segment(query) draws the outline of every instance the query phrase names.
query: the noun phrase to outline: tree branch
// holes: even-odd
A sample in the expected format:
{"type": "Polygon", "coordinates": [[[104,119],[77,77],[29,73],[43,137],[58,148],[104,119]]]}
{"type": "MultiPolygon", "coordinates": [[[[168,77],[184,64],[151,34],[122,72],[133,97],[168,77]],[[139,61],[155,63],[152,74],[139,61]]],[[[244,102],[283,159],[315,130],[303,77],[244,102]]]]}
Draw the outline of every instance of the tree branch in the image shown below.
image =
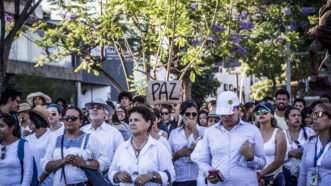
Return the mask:
{"type": "Polygon", "coordinates": [[[122,92],[123,90],[123,89],[119,83],[107,72],[102,68],[98,66],[94,65],[92,66],[91,67],[91,68],[100,72],[106,77],[110,80],[110,82],[118,92],[122,92]]]}
{"type": "Polygon", "coordinates": [[[115,48],[120,59],[120,60],[123,70],[127,85],[129,88],[129,80],[128,82],[129,76],[128,69],[124,55],[124,52],[120,45],[118,41],[114,41],[116,40],[112,37],[112,40],[114,44],[115,48]]]}
{"type": "Polygon", "coordinates": [[[172,62],[172,58],[173,48],[175,37],[176,27],[176,23],[177,7],[177,0],[175,0],[174,12],[173,21],[173,33],[170,43],[168,58],[167,70],[167,74],[166,78],[167,82],[169,80],[170,72],[170,63],[172,62]]]}

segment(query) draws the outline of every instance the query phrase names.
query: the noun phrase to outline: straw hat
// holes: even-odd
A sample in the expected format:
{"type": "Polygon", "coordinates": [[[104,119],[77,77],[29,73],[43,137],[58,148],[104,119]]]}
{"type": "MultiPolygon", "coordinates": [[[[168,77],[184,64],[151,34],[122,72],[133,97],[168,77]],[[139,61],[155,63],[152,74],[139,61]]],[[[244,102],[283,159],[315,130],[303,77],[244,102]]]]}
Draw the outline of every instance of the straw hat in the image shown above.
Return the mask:
{"type": "Polygon", "coordinates": [[[41,97],[45,99],[46,103],[50,103],[52,101],[50,97],[42,92],[34,92],[32,93],[31,93],[27,96],[26,101],[31,105],[33,105],[33,99],[36,97],[41,97]]]}
{"type": "Polygon", "coordinates": [[[26,111],[29,111],[31,108],[30,104],[23,102],[25,103],[21,103],[19,106],[19,108],[18,113],[26,111]]]}
{"type": "Polygon", "coordinates": [[[48,122],[49,111],[48,113],[48,111],[45,107],[38,105],[35,107],[31,110],[30,109],[30,113],[32,113],[36,114],[42,118],[47,122],[48,122]]]}

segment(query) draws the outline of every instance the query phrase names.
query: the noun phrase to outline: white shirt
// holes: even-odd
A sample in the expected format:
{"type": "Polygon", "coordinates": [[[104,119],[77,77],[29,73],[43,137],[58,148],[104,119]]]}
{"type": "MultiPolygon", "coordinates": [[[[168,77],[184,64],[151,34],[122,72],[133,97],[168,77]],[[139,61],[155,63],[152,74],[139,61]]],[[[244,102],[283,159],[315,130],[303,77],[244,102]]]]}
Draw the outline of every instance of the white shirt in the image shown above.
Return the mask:
{"type": "Polygon", "coordinates": [[[241,121],[229,131],[220,123],[218,123],[206,129],[204,136],[191,155],[191,159],[196,162],[203,173],[204,177],[208,177],[208,171],[216,169],[220,171],[223,175],[225,179],[223,183],[216,184],[221,186],[254,186],[258,185],[256,173],[256,170],[261,169],[264,167],[266,161],[263,146],[263,139],[257,127],[249,123],[241,121]],[[241,146],[247,141],[253,145],[255,155],[253,161],[246,161],[243,155],[241,155],[239,151],[241,146]]]}
{"type": "Polygon", "coordinates": [[[164,136],[160,136],[160,138],[158,140],[160,143],[164,145],[167,149],[167,151],[168,149],[171,154],[171,149],[170,145],[168,141],[164,136]]]}
{"type": "MultiPolygon", "coordinates": [[[[85,160],[89,160],[93,159],[98,161],[100,167],[102,167],[105,159],[107,158],[104,153],[101,157],[97,149],[97,148],[100,143],[97,138],[92,135],[88,135],[85,133],[76,138],[72,139],[65,137],[63,145],[63,158],[70,154],[80,156],[85,160]]],[[[45,157],[42,160],[42,167],[44,171],[48,162],[55,160],[62,160],[61,153],[61,145],[62,135],[55,138],[57,139],[53,138],[51,142],[47,149],[45,157]]],[[[77,183],[86,182],[87,178],[83,170],[70,164],[64,166],[66,176],[67,184],[73,184],[77,183]]],[[[55,173],[53,179],[53,185],[58,186],[65,185],[62,176],[62,170],[58,169],[55,173]]]]}
{"type": "MultiPolygon", "coordinates": [[[[192,181],[197,179],[199,169],[197,164],[191,161],[189,156],[185,156],[178,159],[174,162],[175,172],[176,170],[176,182],[192,181]]],[[[186,136],[185,131],[183,127],[181,127],[174,129],[170,134],[169,139],[169,143],[171,147],[172,153],[174,154],[180,150],[185,147],[191,147],[191,145],[195,145],[196,144],[198,140],[194,139],[193,134],[192,134],[188,137],[186,136]]]]}
{"type": "MultiPolygon", "coordinates": [[[[32,156],[30,152],[30,147],[29,142],[25,142],[24,147],[24,157],[23,161],[24,173],[22,184],[21,183],[21,166],[20,162],[18,158],[18,141],[20,140],[18,140],[12,144],[6,145],[6,152],[5,159],[1,160],[0,161],[0,185],[3,186],[30,186],[30,183],[32,179],[33,171],[33,161],[32,156]]],[[[4,146],[0,144],[0,149],[4,146]]]]}
{"type": "MultiPolygon", "coordinates": [[[[30,153],[32,154],[35,161],[37,167],[38,177],[41,176],[44,171],[42,168],[41,161],[42,159],[45,155],[47,148],[51,141],[51,139],[55,137],[51,132],[48,128],[45,133],[41,136],[38,138],[37,138],[35,133],[32,134],[26,137],[26,140],[29,141],[30,144],[34,144],[29,146],[31,150],[30,153]]],[[[52,185],[52,175],[51,175],[46,178],[46,180],[41,184],[44,186],[52,185]]]]}
{"type": "Polygon", "coordinates": [[[111,163],[114,154],[119,145],[124,141],[122,134],[115,128],[111,126],[111,125],[104,122],[97,128],[92,127],[92,124],[89,124],[82,127],[81,130],[87,133],[89,133],[95,136],[100,142],[96,147],[100,154],[106,154],[107,158],[104,166],[100,169],[102,172],[107,171],[111,163]]]}
{"type": "MultiPolygon", "coordinates": [[[[160,174],[162,181],[162,185],[168,185],[169,181],[173,182],[175,179],[175,173],[174,168],[172,162],[172,157],[169,151],[163,145],[153,138],[149,136],[147,143],[146,143],[137,157],[131,144],[131,139],[121,144],[118,148],[116,152],[111,166],[108,173],[108,178],[114,183],[113,178],[116,173],[120,171],[124,171],[128,172],[131,176],[133,180],[139,175],[148,173],[153,172],[157,172],[160,174]],[[168,175],[165,171],[169,173],[171,180],[168,179],[168,175]]],[[[119,186],[133,186],[133,184],[124,183],[120,183],[119,186]]],[[[156,186],[161,184],[153,183],[148,183],[144,186],[156,186]]]]}
{"type": "Polygon", "coordinates": [[[59,136],[64,134],[65,127],[64,126],[63,122],[59,122],[62,124],[61,127],[53,131],[51,129],[50,132],[55,136],[59,136]]]}

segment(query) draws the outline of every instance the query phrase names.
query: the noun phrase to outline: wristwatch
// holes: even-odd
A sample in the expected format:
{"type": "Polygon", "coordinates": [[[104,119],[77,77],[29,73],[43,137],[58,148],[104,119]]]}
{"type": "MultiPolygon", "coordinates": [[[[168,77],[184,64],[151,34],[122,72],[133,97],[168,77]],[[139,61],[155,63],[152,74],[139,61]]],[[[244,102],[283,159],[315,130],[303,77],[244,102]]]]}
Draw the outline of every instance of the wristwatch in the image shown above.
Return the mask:
{"type": "Polygon", "coordinates": [[[85,163],[86,167],[90,167],[91,166],[91,162],[87,160],[86,162],[85,160],[85,163]]]}

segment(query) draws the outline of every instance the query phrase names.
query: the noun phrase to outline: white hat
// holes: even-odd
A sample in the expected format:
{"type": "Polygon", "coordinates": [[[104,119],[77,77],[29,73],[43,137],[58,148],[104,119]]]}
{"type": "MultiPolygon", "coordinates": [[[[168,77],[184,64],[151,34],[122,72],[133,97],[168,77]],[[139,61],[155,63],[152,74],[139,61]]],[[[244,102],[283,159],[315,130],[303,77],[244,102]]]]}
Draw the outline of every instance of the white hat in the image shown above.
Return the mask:
{"type": "Polygon", "coordinates": [[[229,91],[224,91],[226,92],[222,92],[217,98],[216,109],[216,114],[221,115],[230,115],[234,113],[234,109],[240,106],[240,102],[236,94],[236,93],[229,91]]]}
{"type": "Polygon", "coordinates": [[[42,92],[34,92],[32,93],[31,93],[27,96],[26,101],[31,105],[33,105],[33,99],[36,97],[43,97],[45,99],[46,103],[51,103],[52,101],[50,97],[42,92]]]}
{"type": "Polygon", "coordinates": [[[109,112],[113,111],[112,110],[112,108],[108,105],[104,99],[100,98],[96,98],[92,99],[92,101],[85,104],[85,107],[89,109],[93,104],[97,104],[100,105],[109,112]]]}

